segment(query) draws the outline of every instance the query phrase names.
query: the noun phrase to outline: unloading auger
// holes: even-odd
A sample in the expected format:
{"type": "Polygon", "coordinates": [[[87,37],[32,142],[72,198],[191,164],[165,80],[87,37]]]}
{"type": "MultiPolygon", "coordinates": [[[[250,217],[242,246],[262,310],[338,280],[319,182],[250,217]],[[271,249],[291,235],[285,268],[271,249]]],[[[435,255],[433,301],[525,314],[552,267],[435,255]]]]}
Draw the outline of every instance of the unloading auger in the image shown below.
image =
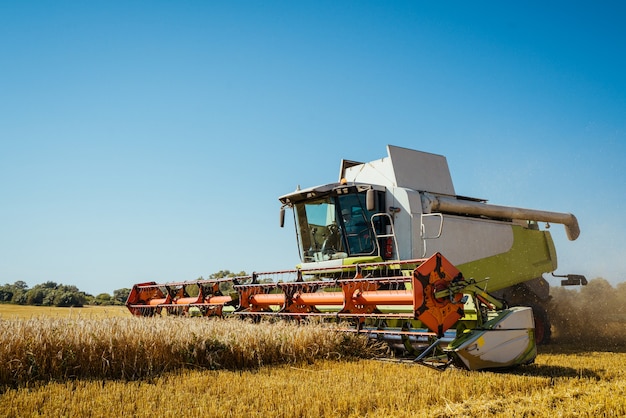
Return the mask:
{"type": "Polygon", "coordinates": [[[314,318],[351,324],[344,331],[365,333],[371,338],[385,341],[398,352],[412,356],[412,361],[440,369],[453,365],[471,370],[511,367],[532,362],[536,356],[533,315],[530,308],[518,307],[506,309],[500,301],[485,292],[478,282],[467,278],[439,252],[429,258],[268,272],[223,279],[213,279],[161,284],[153,282],[137,284],[132,288],[126,304],[131,313],[137,316],[176,315],[215,317],[231,316],[250,317],[256,320],[266,317],[282,317],[300,320],[314,318]]]}

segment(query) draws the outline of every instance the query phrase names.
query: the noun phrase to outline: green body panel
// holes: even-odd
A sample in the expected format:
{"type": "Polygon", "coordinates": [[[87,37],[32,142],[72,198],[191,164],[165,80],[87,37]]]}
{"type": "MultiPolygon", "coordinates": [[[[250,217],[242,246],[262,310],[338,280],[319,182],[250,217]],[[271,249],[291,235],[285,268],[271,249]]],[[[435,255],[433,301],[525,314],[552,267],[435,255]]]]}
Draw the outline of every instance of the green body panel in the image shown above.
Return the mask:
{"type": "Polygon", "coordinates": [[[555,247],[549,232],[523,228],[514,224],[512,227],[514,239],[511,249],[505,253],[473,261],[456,266],[462,273],[465,278],[472,278],[478,281],[488,278],[487,292],[496,291],[539,277],[543,274],[557,270],[557,261],[555,247]]]}
{"type": "MultiPolygon", "coordinates": [[[[358,264],[376,263],[384,261],[381,256],[357,256],[353,257],[346,257],[337,260],[341,260],[341,266],[337,266],[337,271],[344,271],[347,270],[341,267],[343,266],[350,266],[358,264]]],[[[305,264],[301,263],[296,265],[296,269],[305,269],[309,266],[314,266],[318,263],[309,263],[305,264]]],[[[323,265],[323,262],[318,264],[323,265]]]]}
{"type": "Polygon", "coordinates": [[[357,256],[355,257],[347,257],[343,259],[342,260],[342,264],[345,265],[363,264],[367,263],[371,263],[382,262],[383,260],[381,257],[377,256],[357,256]]]}

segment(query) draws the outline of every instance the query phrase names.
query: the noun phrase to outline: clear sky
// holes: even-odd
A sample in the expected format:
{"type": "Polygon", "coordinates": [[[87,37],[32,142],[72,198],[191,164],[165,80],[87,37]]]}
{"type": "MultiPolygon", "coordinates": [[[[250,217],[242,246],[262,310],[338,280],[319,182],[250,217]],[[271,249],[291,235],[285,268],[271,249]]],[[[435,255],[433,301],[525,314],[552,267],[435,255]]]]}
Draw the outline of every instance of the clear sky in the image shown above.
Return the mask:
{"type": "Polygon", "coordinates": [[[303,187],[336,181],[341,158],[368,161],[384,157],[387,143],[447,156],[457,194],[488,199],[489,203],[575,213],[583,231],[578,241],[568,241],[560,224],[551,229],[559,254],[559,273],[580,273],[618,283],[626,280],[626,7],[624,2],[310,1],[135,1],[18,1],[0,3],[0,284],[23,280],[30,286],[49,280],[74,285],[94,295],[146,281],[190,280],[222,270],[253,272],[292,268],[299,262],[293,226],[278,228],[279,196],[303,187]]]}

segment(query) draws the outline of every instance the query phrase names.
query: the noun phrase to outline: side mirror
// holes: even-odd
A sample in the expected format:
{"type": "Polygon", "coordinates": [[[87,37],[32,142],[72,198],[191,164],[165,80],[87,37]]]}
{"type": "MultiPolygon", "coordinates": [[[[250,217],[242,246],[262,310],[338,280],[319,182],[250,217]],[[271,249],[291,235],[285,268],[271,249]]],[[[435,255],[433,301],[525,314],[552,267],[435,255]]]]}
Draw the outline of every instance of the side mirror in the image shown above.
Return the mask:
{"type": "Polygon", "coordinates": [[[374,211],[375,209],[375,191],[371,188],[367,190],[366,195],[366,207],[368,211],[374,211]]]}
{"type": "Polygon", "coordinates": [[[285,210],[283,205],[280,210],[280,219],[279,223],[281,228],[285,227],[284,226],[285,214],[285,210]]]}
{"type": "Polygon", "coordinates": [[[552,276],[554,277],[565,278],[561,282],[561,286],[576,286],[580,285],[584,286],[589,283],[584,275],[571,274],[563,275],[557,275],[552,272],[552,276]]]}

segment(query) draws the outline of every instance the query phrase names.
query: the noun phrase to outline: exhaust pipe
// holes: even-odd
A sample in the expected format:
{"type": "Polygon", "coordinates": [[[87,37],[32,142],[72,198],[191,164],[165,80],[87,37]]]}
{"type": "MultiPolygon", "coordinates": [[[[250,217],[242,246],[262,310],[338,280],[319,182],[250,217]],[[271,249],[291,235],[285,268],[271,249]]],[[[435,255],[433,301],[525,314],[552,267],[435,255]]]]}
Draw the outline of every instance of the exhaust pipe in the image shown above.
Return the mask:
{"type": "Polygon", "coordinates": [[[572,241],[577,239],[580,234],[579,224],[576,217],[572,214],[537,210],[495,205],[443,196],[435,196],[429,193],[422,193],[422,202],[425,213],[436,211],[469,215],[481,215],[489,217],[531,221],[563,224],[565,228],[568,239],[572,241]]]}

